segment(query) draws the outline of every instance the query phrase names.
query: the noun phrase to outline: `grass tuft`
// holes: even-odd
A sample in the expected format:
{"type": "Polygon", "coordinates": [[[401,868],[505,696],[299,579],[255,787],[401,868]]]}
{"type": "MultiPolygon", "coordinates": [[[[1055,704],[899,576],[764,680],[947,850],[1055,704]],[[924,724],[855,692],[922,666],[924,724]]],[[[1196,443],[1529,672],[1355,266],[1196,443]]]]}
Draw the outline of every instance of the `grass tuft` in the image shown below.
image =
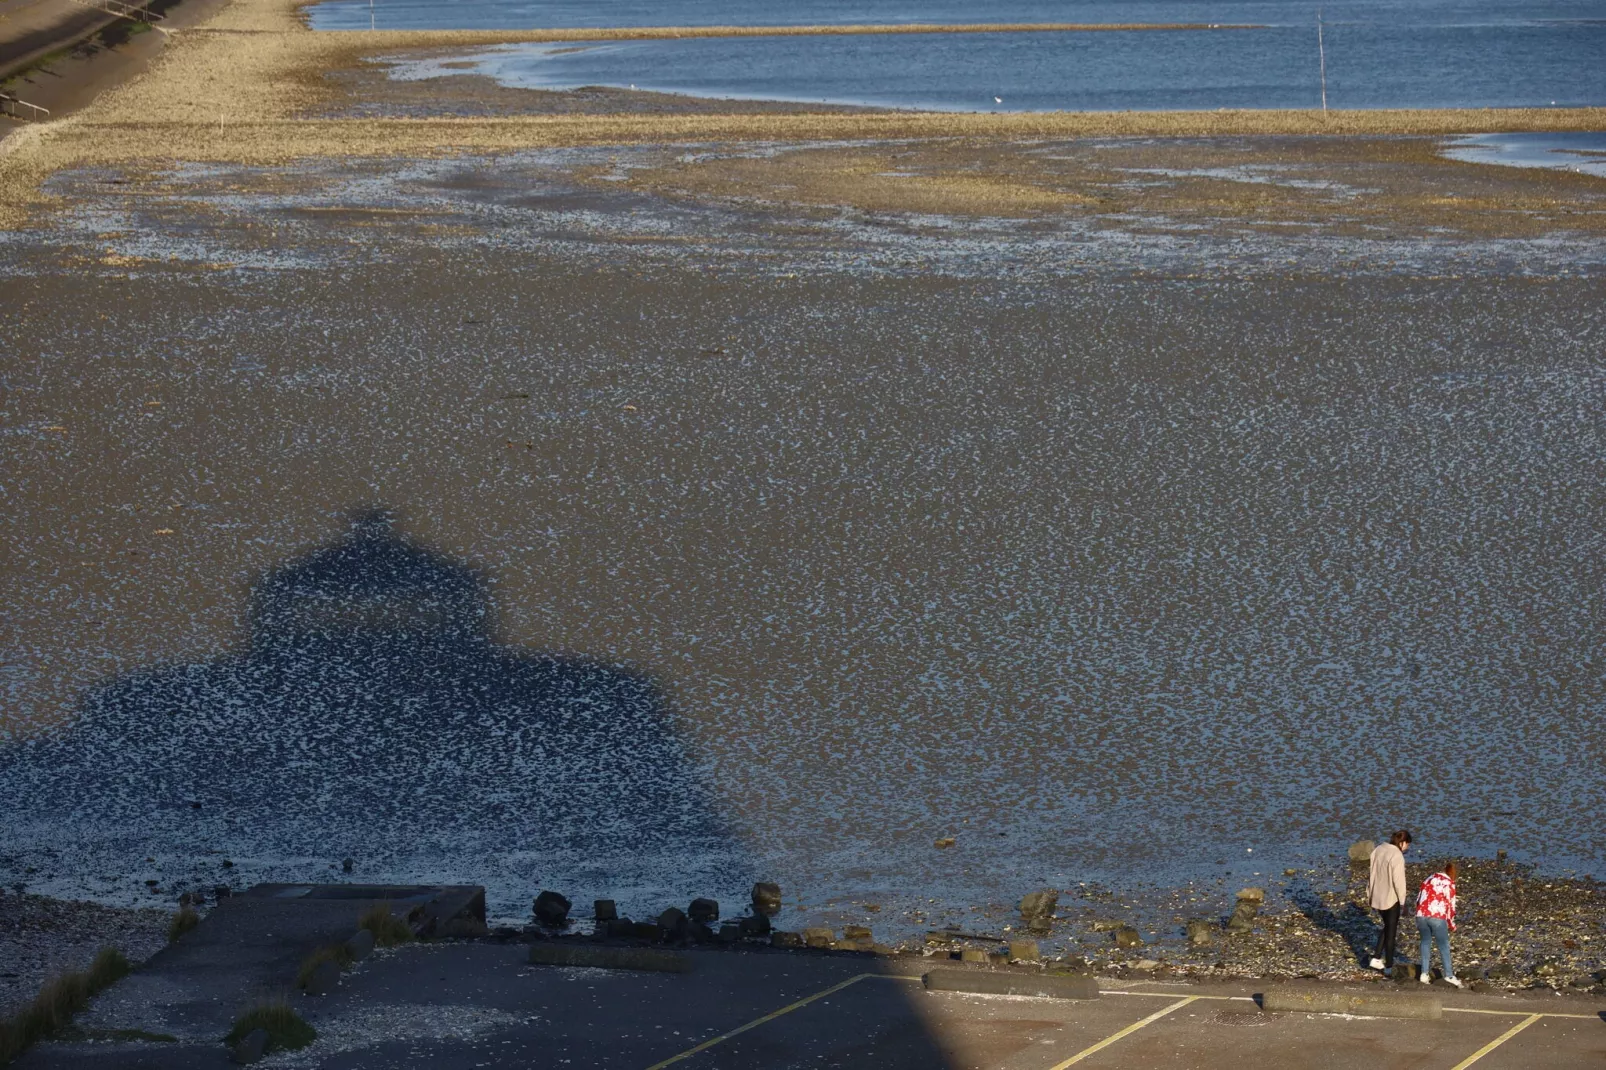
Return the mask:
{"type": "Polygon", "coordinates": [[[241,1014],[223,1041],[231,1047],[257,1028],[264,1029],[268,1034],[267,1051],[297,1050],[307,1047],[316,1039],[316,1031],[283,1000],[271,1000],[254,1005],[241,1014]]]}
{"type": "Polygon", "coordinates": [[[414,937],[412,930],[405,920],[393,914],[388,903],[380,903],[366,911],[359,919],[359,927],[366,929],[373,933],[376,947],[391,947],[412,941],[414,937]]]}
{"type": "Polygon", "coordinates": [[[303,959],[298,972],[297,986],[305,989],[318,966],[327,961],[334,961],[341,970],[347,969],[355,962],[349,950],[344,943],[319,947],[303,959]]]}
{"type": "Polygon", "coordinates": [[[63,973],[46,982],[32,1001],[10,1018],[0,1022],[0,1064],[8,1063],[36,1042],[60,1033],[71,1025],[73,1017],[87,1005],[91,998],[126,975],[132,969],[125,956],[115,948],[108,947],[101,950],[87,970],[63,973]]]}
{"type": "Polygon", "coordinates": [[[184,905],[172,918],[168,931],[168,938],[169,944],[175,942],[198,925],[200,920],[198,913],[188,905],[184,905]]]}

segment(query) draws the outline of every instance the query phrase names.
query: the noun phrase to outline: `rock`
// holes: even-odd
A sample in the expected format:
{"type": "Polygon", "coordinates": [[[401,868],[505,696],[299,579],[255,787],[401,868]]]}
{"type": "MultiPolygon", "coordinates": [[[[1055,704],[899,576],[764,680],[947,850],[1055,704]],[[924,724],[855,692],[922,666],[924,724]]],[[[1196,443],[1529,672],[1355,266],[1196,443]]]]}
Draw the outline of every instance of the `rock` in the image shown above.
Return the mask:
{"type": "Polygon", "coordinates": [[[961,961],[971,963],[988,963],[988,954],[985,950],[976,948],[964,948],[961,953],[961,961]]]}
{"type": "Polygon", "coordinates": [[[812,927],[803,929],[801,936],[805,946],[816,948],[829,948],[835,940],[835,934],[830,928],[812,927]]]}
{"type": "Polygon", "coordinates": [[[739,941],[744,934],[742,924],[736,921],[727,921],[722,924],[715,934],[715,941],[722,944],[733,944],[739,941]]]}
{"type": "Polygon", "coordinates": [[[543,925],[552,928],[562,927],[568,924],[568,914],[572,903],[565,897],[554,891],[544,890],[535,899],[533,905],[533,913],[536,920],[543,925]]]}
{"type": "Polygon", "coordinates": [[[1351,863],[1360,864],[1370,862],[1371,855],[1376,847],[1375,842],[1370,840],[1359,840],[1348,847],[1348,857],[1351,863]]]}
{"type": "Polygon", "coordinates": [[[784,949],[796,949],[804,946],[803,939],[798,933],[777,931],[771,933],[770,942],[772,947],[784,949]]]}
{"type": "Polygon", "coordinates": [[[956,841],[953,837],[943,837],[935,840],[933,845],[938,849],[946,849],[955,845],[956,841]]]}
{"type": "Polygon", "coordinates": [[[688,916],[692,921],[706,924],[719,920],[719,903],[711,898],[696,898],[689,904],[688,916]]]}
{"type": "Polygon", "coordinates": [[[1546,977],[1552,977],[1559,972],[1560,961],[1555,958],[1542,958],[1535,963],[1532,970],[1535,976],[1546,977]]]}
{"type": "Polygon", "coordinates": [[[755,914],[771,919],[782,910],[782,894],[779,885],[766,882],[760,882],[753,885],[751,897],[755,914]]]}
{"type": "Polygon", "coordinates": [[[1114,931],[1125,926],[1126,923],[1117,919],[1112,919],[1104,918],[1102,919],[1094,919],[1089,924],[1089,928],[1094,932],[1101,932],[1114,931]]]}
{"type": "Polygon", "coordinates": [[[1391,973],[1392,979],[1398,983],[1414,982],[1418,979],[1419,967],[1413,963],[1403,962],[1394,964],[1391,973]]]}
{"type": "Polygon", "coordinates": [[[232,892],[231,886],[221,884],[214,886],[213,892],[214,898],[219,899],[228,898],[232,892]]]}
{"type": "Polygon", "coordinates": [[[768,917],[762,914],[757,914],[753,916],[741,918],[738,923],[740,927],[742,936],[750,938],[766,937],[772,932],[772,926],[768,917]]]}
{"type": "Polygon", "coordinates": [[[1251,931],[1260,905],[1259,901],[1254,899],[1239,899],[1227,924],[1227,929],[1232,932],[1239,933],[1251,931]]]}
{"type": "Polygon", "coordinates": [[[1132,969],[1140,971],[1151,971],[1157,969],[1160,965],[1159,960],[1147,959],[1142,959],[1132,964],[1132,969]]]}
{"type": "Polygon", "coordinates": [[[1036,940],[1023,939],[1009,941],[1008,959],[1013,961],[1034,962],[1039,961],[1041,956],[1039,946],[1036,940]]]}
{"type": "Polygon", "coordinates": [[[870,941],[873,937],[871,929],[861,925],[850,925],[843,928],[843,936],[845,940],[856,941],[870,941]]]}
{"type": "Polygon", "coordinates": [[[686,932],[689,939],[694,943],[710,943],[714,941],[715,935],[711,927],[704,922],[688,919],[686,932]]]}
{"type": "Polygon", "coordinates": [[[1263,888],[1255,887],[1247,887],[1242,889],[1237,893],[1236,898],[1238,902],[1252,901],[1258,904],[1263,903],[1265,898],[1265,892],[1263,888]]]}
{"type": "Polygon", "coordinates": [[[1470,991],[1481,994],[1495,991],[1494,986],[1483,980],[1474,980],[1468,986],[1470,991]]]}
{"type": "Polygon", "coordinates": [[[269,1038],[269,1033],[265,1029],[259,1028],[251,1031],[233,1046],[230,1053],[232,1061],[238,1064],[253,1064],[259,1061],[265,1056],[269,1038]]]}
{"type": "Polygon", "coordinates": [[[636,939],[652,941],[660,940],[664,934],[661,928],[656,922],[647,921],[630,923],[632,930],[631,936],[636,939]]]}
{"type": "Polygon", "coordinates": [[[373,951],[375,941],[373,932],[366,928],[360,928],[346,942],[346,947],[353,960],[361,960],[373,951]]]}
{"type": "Polygon", "coordinates": [[[594,918],[598,923],[615,921],[618,917],[616,902],[610,899],[599,899],[594,901],[594,918]]]}
{"type": "Polygon", "coordinates": [[[1218,929],[1217,923],[1206,919],[1191,919],[1186,924],[1186,931],[1187,941],[1190,946],[1197,947],[1209,946],[1215,942],[1218,929]]]}
{"type": "Polygon", "coordinates": [[[1007,966],[1011,960],[1008,952],[992,952],[987,955],[987,960],[990,966],[1007,966]]]}
{"type": "Polygon", "coordinates": [[[1058,892],[1051,890],[1042,890],[1027,894],[1020,900],[1019,909],[1022,918],[1028,922],[1051,919],[1057,906],[1058,892]]]}
{"type": "Polygon", "coordinates": [[[1112,938],[1118,947],[1127,948],[1141,946],[1143,942],[1141,935],[1136,929],[1129,925],[1123,925],[1113,931],[1112,938]]]}
{"type": "Polygon", "coordinates": [[[346,857],[342,863],[342,871],[345,873],[349,873],[353,872],[354,866],[354,859],[350,857],[346,857]]]}
{"type": "Polygon", "coordinates": [[[323,996],[334,990],[338,985],[340,974],[339,964],[332,960],[324,960],[315,967],[307,978],[304,990],[308,996],[323,996]]]}
{"type": "Polygon", "coordinates": [[[1500,981],[1511,979],[1515,974],[1515,970],[1509,963],[1498,962],[1489,966],[1485,971],[1485,975],[1489,980],[1500,981]]]}
{"type": "Polygon", "coordinates": [[[688,935],[689,920],[684,912],[674,906],[663,911],[656,921],[662,937],[666,942],[684,940],[688,935]]]}

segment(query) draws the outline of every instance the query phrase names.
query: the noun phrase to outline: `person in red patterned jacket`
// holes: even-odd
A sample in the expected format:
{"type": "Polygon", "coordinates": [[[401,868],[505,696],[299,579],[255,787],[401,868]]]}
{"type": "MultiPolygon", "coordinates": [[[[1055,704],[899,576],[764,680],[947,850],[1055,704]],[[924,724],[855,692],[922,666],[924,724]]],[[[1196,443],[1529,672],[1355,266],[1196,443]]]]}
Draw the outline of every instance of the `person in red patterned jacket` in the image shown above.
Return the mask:
{"type": "Polygon", "coordinates": [[[1419,979],[1423,984],[1431,983],[1430,960],[1432,943],[1437,943],[1445,982],[1457,988],[1464,987],[1454,974],[1450,950],[1449,935],[1456,927],[1457,893],[1456,889],[1457,867],[1455,861],[1448,861],[1442,871],[1435,873],[1424,880],[1416,900],[1417,923],[1420,935],[1420,970],[1419,979]]]}

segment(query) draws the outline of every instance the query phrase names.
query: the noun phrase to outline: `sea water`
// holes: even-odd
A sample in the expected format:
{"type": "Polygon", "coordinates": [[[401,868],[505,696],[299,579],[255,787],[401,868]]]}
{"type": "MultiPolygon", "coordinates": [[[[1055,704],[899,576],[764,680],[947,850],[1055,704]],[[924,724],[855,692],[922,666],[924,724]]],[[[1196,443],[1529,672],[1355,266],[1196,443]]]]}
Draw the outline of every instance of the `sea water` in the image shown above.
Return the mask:
{"type": "Polygon", "coordinates": [[[1139,2],[1024,0],[981,6],[946,0],[922,4],[821,0],[779,7],[735,0],[650,4],[620,0],[584,4],[478,0],[442,5],[413,0],[329,0],[311,11],[316,29],[518,28],[653,25],[724,25],[1025,22],[1217,24],[1216,30],[760,37],[519,45],[473,52],[474,70],[511,86],[552,89],[600,85],[703,96],[982,111],[1304,108],[1322,106],[1321,52],[1325,52],[1327,103],[1336,108],[1494,107],[1606,104],[1606,1],[1550,0],[1519,5],[1418,0],[1355,0],[1321,5],[1321,50],[1318,45],[1318,6],[1281,2],[1139,2]]]}

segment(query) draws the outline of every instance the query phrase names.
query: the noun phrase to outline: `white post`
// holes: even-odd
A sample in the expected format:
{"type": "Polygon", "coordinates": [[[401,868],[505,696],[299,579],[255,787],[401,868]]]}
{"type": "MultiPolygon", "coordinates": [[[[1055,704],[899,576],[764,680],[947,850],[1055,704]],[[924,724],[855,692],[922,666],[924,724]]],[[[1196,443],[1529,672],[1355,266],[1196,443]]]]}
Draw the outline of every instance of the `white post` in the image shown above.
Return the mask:
{"type": "Polygon", "coordinates": [[[369,0],[370,10],[370,29],[372,32],[375,28],[374,0],[369,0]]]}
{"type": "Polygon", "coordinates": [[[1325,115],[1328,109],[1325,76],[1325,53],[1323,37],[1322,11],[1318,8],[1318,38],[1321,86],[1322,109],[1325,115]]]}

